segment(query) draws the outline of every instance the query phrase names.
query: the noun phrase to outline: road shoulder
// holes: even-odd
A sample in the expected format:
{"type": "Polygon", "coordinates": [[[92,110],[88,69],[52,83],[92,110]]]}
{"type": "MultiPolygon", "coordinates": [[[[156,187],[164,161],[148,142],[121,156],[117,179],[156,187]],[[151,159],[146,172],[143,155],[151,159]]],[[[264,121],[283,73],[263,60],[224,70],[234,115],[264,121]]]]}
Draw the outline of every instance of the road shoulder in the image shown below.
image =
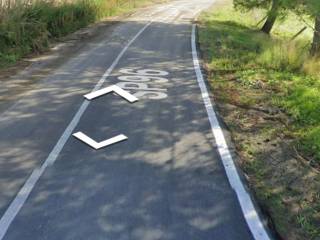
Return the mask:
{"type": "MultiPolygon", "coordinates": [[[[227,33],[219,35],[219,31],[226,32],[229,23],[217,23],[211,27],[200,21],[200,40],[204,67],[207,73],[217,110],[230,132],[232,140],[235,144],[238,163],[244,172],[246,179],[265,215],[269,217],[270,223],[282,239],[313,239],[318,233],[319,220],[318,220],[320,175],[316,167],[311,166],[309,161],[296,150],[295,146],[296,140],[290,133],[292,118],[273,103],[272,98],[277,92],[275,87],[264,82],[263,78],[251,85],[236,74],[237,69],[230,69],[220,70],[227,60],[223,58],[223,50],[219,52],[226,40],[227,33]]],[[[232,24],[232,28],[237,27],[240,33],[241,27],[232,24]]],[[[232,54],[233,49],[229,47],[229,53],[232,54]]]]}

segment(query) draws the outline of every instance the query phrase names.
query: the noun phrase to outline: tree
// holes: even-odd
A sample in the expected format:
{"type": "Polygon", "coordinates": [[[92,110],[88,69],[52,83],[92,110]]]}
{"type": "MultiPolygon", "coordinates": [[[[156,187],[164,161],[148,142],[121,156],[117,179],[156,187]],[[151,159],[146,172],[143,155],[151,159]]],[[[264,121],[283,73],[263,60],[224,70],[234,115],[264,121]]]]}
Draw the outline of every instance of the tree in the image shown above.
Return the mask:
{"type": "MultiPolygon", "coordinates": [[[[318,0],[285,0],[288,7],[294,11],[300,16],[306,16],[306,15],[310,17],[314,20],[314,24],[313,31],[314,31],[312,45],[310,50],[310,54],[313,56],[320,56],[320,1],[318,0]]],[[[306,24],[310,26],[311,25],[306,22],[306,24]]]]}
{"type": "Polygon", "coordinates": [[[312,45],[310,53],[314,56],[320,56],[320,15],[317,15],[315,18],[315,19],[314,35],[312,45]]]}
{"type": "Polygon", "coordinates": [[[270,34],[271,31],[275,23],[278,16],[283,13],[286,8],[284,2],[287,0],[234,0],[234,6],[239,9],[247,10],[251,10],[255,8],[259,8],[266,9],[268,10],[265,23],[261,29],[261,31],[266,32],[264,33],[270,34]]]}
{"type": "Polygon", "coordinates": [[[320,0],[233,0],[236,8],[248,11],[257,8],[266,9],[268,10],[265,22],[261,30],[269,35],[276,21],[279,16],[285,17],[288,10],[294,11],[300,16],[307,15],[312,18],[315,22],[314,27],[314,34],[311,48],[310,53],[313,56],[320,56],[320,0]]]}
{"type": "Polygon", "coordinates": [[[318,0],[303,0],[305,1],[304,5],[306,6],[307,14],[314,18],[315,23],[314,26],[314,33],[313,40],[311,48],[310,53],[312,56],[320,56],[320,1],[318,0]]]}
{"type": "Polygon", "coordinates": [[[279,11],[279,0],[273,0],[272,2],[272,6],[269,12],[268,11],[268,16],[266,21],[263,26],[261,30],[269,35],[274,25],[278,15],[279,11]]]}

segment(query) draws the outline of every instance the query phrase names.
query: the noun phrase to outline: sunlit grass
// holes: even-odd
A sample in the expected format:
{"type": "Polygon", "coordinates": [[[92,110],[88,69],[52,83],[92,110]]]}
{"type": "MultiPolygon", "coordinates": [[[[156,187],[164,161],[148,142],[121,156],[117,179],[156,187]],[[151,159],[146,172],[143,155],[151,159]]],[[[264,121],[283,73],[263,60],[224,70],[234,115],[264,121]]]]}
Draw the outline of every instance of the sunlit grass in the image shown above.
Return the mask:
{"type": "MultiPolygon", "coordinates": [[[[219,100],[224,102],[249,106],[263,105],[277,107],[289,115],[289,127],[284,132],[295,139],[296,149],[319,167],[320,161],[320,59],[309,57],[309,50],[312,33],[311,29],[306,30],[294,40],[290,39],[306,25],[291,13],[288,19],[277,22],[271,36],[261,33],[256,23],[264,17],[264,11],[258,11],[247,13],[240,13],[232,9],[230,5],[219,8],[202,15],[200,19],[199,41],[211,76],[213,89],[219,89],[219,100]],[[263,83],[264,88],[259,88],[261,92],[267,91],[261,99],[250,95],[251,91],[263,83]],[[225,79],[231,73],[233,81],[225,79]]],[[[286,209],[281,201],[283,196],[278,193],[271,193],[269,188],[264,186],[265,180],[261,172],[266,166],[256,164],[260,161],[256,160],[244,166],[256,177],[256,188],[259,199],[267,201],[278,231],[284,233],[287,229],[288,220],[285,214],[286,209]]],[[[317,213],[313,206],[303,206],[304,212],[292,221],[299,226],[310,239],[320,235],[320,231],[316,224],[315,217],[317,213]]],[[[282,195],[290,191],[284,189],[282,195]]],[[[296,216],[294,212],[289,216],[296,216]]]]}
{"type": "Polygon", "coordinates": [[[15,62],[23,56],[31,52],[40,52],[48,47],[49,39],[60,37],[77,30],[102,18],[130,11],[134,8],[148,2],[148,0],[76,0],[69,2],[64,1],[60,3],[53,1],[35,1],[32,5],[18,4],[10,9],[0,11],[0,67],[10,64],[15,62]]]}
{"type": "MultiPolygon", "coordinates": [[[[260,32],[257,27],[253,23],[258,17],[254,18],[252,13],[247,15],[234,11],[229,5],[219,11],[202,15],[202,21],[206,27],[205,31],[200,31],[200,41],[207,50],[207,54],[209,66],[213,71],[232,71],[244,81],[250,79],[252,86],[257,81],[263,80],[269,84],[273,84],[279,88],[281,99],[276,102],[289,113],[295,119],[294,126],[296,130],[296,135],[300,140],[301,145],[308,155],[312,153],[317,160],[320,161],[320,131],[310,130],[305,129],[317,129],[320,125],[320,60],[309,57],[308,39],[306,35],[294,41],[287,41],[293,32],[291,28],[285,34],[282,28],[282,35],[270,37],[260,32]]],[[[298,29],[305,24],[300,22],[300,25],[295,27],[298,29]]],[[[293,23],[298,24],[297,19],[293,23]]],[[[276,31],[280,27],[276,27],[276,31]]]]}

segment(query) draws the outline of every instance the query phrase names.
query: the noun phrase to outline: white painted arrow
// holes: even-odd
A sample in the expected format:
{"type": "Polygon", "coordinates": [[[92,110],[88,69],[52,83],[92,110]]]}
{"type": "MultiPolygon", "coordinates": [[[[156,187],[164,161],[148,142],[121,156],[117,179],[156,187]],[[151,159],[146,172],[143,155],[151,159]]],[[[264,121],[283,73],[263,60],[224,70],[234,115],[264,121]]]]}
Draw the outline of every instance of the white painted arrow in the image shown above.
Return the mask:
{"type": "Polygon", "coordinates": [[[123,90],[123,89],[116,85],[112,85],[112,86],[107,87],[96,91],[85,95],[84,96],[86,99],[91,100],[101,96],[109,93],[114,92],[118,95],[125,99],[131,103],[138,101],[138,98],[131,94],[127,91],[123,90]]]}
{"type": "Polygon", "coordinates": [[[78,133],[74,133],[73,136],[85,143],[91,147],[97,150],[108,146],[114,144],[128,139],[126,135],[121,134],[114,137],[106,140],[99,143],[95,141],[83,133],[81,132],[76,132],[78,133]]]}

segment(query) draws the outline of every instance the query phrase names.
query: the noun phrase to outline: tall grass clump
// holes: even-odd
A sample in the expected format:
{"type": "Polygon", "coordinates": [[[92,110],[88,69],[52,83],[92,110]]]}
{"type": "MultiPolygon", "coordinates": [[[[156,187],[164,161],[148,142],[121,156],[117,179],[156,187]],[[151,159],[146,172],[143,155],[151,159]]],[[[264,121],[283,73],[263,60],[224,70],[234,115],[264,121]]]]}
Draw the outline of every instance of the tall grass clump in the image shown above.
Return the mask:
{"type": "Polygon", "coordinates": [[[306,74],[314,76],[320,79],[320,58],[318,57],[313,57],[311,58],[306,60],[303,65],[303,70],[306,74]]]}
{"type": "Polygon", "coordinates": [[[75,2],[55,4],[54,2],[47,2],[37,1],[31,5],[21,4],[17,4],[13,7],[9,9],[1,11],[0,21],[0,61],[4,64],[18,59],[24,55],[31,52],[38,52],[43,50],[48,46],[49,38],[55,37],[59,37],[76,30],[96,20],[97,7],[88,0],[79,0],[75,2]]]}
{"type": "Polygon", "coordinates": [[[81,0],[72,4],[68,3],[62,3],[61,5],[53,6],[49,4],[45,3],[35,4],[30,10],[27,14],[30,14],[30,18],[37,17],[40,21],[44,21],[47,25],[48,32],[50,33],[50,36],[56,37],[60,37],[74,31],[87,25],[97,20],[97,6],[89,0],[81,0]]]}
{"type": "Polygon", "coordinates": [[[50,39],[60,37],[77,30],[104,17],[111,16],[131,9],[139,4],[149,0],[84,0],[62,1],[46,1],[36,0],[30,4],[26,4],[19,0],[15,5],[8,8],[0,8],[0,67],[5,66],[17,60],[23,56],[31,52],[40,52],[47,48],[50,39]]]}
{"type": "Polygon", "coordinates": [[[290,42],[278,40],[279,41],[272,41],[265,45],[262,52],[259,56],[257,60],[260,64],[267,68],[278,70],[295,71],[300,71],[302,68],[304,63],[308,57],[308,51],[304,48],[303,44],[296,42],[290,42]]]}

